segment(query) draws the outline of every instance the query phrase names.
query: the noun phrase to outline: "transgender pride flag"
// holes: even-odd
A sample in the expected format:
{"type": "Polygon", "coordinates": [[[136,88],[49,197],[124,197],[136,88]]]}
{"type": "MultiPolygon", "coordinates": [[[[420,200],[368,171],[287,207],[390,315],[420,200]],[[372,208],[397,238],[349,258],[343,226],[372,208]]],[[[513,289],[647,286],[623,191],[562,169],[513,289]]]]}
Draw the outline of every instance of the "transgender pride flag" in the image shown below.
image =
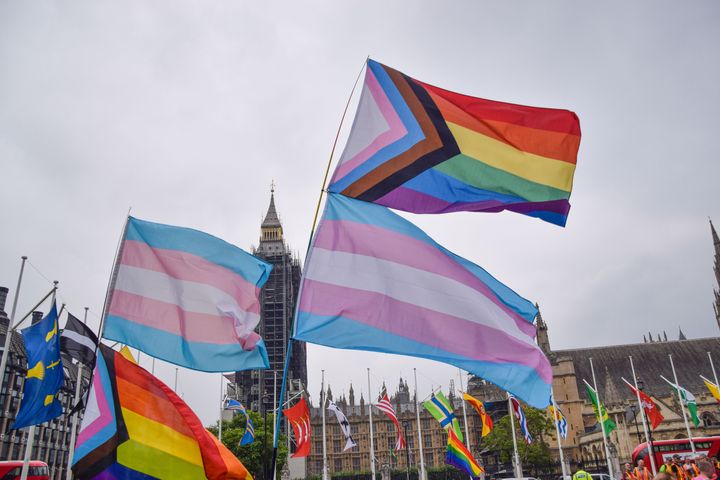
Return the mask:
{"type": "Polygon", "coordinates": [[[305,266],[294,338],[337,348],[378,351],[426,358],[458,366],[495,384],[539,408],[547,407],[552,377],[550,363],[534,341],[535,328],[532,322],[537,313],[536,308],[478,266],[444,249],[418,228],[385,207],[331,193],[305,266]]]}
{"type": "Polygon", "coordinates": [[[260,320],[259,292],[271,272],[271,265],[220,239],[197,230],[154,223],[130,217],[116,267],[103,337],[137,348],[155,357],[192,369],[210,372],[235,371],[249,369],[268,368],[268,358],[264,343],[254,331],[260,320]]]}

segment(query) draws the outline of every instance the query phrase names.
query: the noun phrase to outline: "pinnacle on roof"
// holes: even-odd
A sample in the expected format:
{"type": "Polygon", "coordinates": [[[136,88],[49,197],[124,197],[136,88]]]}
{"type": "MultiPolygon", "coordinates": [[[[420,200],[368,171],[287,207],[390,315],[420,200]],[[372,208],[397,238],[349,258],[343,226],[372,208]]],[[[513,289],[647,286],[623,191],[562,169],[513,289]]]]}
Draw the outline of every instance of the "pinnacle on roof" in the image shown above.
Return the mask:
{"type": "Polygon", "coordinates": [[[712,220],[709,220],[713,239],[713,243],[716,248],[716,251],[720,246],[720,237],[718,237],[718,235],[712,222],[712,220]]]}
{"type": "Polygon", "coordinates": [[[682,331],[680,327],[679,328],[679,336],[678,340],[683,341],[688,339],[682,331]]]}
{"type": "Polygon", "coordinates": [[[271,188],[271,198],[268,210],[264,220],[263,221],[261,227],[280,227],[281,225],[276,209],[274,201],[274,184],[271,188]]]}

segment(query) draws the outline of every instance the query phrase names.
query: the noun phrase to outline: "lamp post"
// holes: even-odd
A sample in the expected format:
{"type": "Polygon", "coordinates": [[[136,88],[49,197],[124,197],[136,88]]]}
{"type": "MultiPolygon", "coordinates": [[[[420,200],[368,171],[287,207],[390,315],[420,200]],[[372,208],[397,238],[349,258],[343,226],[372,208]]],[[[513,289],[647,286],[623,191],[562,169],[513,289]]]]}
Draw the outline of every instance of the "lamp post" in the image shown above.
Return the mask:
{"type": "MultiPolygon", "coordinates": [[[[406,480],[410,480],[410,471],[409,473],[410,465],[410,459],[409,444],[406,443],[406,480]]],[[[403,426],[405,439],[409,438],[407,434],[408,426],[408,421],[403,419],[402,424],[403,426]]]]}
{"type": "Polygon", "coordinates": [[[263,453],[263,480],[268,480],[267,461],[267,436],[267,402],[269,398],[267,391],[264,391],[262,395],[261,403],[263,411],[264,424],[263,453]]]}
{"type": "Polygon", "coordinates": [[[642,443],[641,435],[640,434],[638,425],[638,421],[637,417],[640,412],[639,412],[637,407],[635,404],[631,404],[630,407],[631,411],[633,412],[633,416],[635,425],[636,433],[638,440],[638,444],[642,443]]]}

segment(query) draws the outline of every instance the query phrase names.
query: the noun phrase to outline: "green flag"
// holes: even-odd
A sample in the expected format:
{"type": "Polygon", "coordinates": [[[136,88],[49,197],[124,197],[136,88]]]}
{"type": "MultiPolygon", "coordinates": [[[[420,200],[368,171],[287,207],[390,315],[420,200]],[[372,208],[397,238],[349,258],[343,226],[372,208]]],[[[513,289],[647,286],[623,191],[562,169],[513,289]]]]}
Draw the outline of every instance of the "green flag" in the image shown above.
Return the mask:
{"type": "Polygon", "coordinates": [[[604,406],[600,404],[598,398],[597,393],[586,381],[585,384],[587,393],[592,403],[595,414],[598,421],[604,423],[605,434],[609,435],[611,431],[615,429],[616,425],[610,418],[604,406]]]}
{"type": "Polygon", "coordinates": [[[462,443],[463,437],[459,423],[454,414],[454,410],[448,399],[444,395],[441,391],[435,394],[427,401],[423,405],[431,414],[435,419],[439,421],[442,427],[447,430],[452,425],[453,430],[462,443]]]}
{"type": "Polygon", "coordinates": [[[687,408],[690,414],[691,419],[695,427],[698,427],[700,424],[700,420],[697,415],[697,405],[696,400],[693,394],[684,388],[676,384],[661,376],[663,379],[675,389],[676,393],[679,392],[680,397],[682,398],[682,402],[687,408]]]}

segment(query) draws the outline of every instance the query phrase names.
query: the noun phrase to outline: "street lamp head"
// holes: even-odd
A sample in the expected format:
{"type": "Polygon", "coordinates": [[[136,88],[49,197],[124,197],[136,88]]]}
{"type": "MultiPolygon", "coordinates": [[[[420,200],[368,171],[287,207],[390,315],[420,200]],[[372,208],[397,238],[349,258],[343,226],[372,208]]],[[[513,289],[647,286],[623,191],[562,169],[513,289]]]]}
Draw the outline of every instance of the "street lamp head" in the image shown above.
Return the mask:
{"type": "Polygon", "coordinates": [[[644,390],[644,385],[645,387],[644,381],[643,381],[640,379],[637,380],[637,385],[640,390],[644,390]]]}

